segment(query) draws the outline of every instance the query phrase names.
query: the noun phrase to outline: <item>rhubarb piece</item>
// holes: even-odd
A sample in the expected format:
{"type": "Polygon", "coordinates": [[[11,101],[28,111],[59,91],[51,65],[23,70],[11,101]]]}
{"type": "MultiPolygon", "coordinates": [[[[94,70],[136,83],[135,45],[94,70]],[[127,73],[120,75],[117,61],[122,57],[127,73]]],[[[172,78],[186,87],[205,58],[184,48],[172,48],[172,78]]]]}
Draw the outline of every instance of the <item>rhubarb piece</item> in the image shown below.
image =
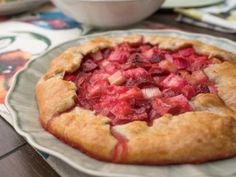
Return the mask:
{"type": "Polygon", "coordinates": [[[138,98],[142,97],[142,93],[141,89],[138,88],[138,87],[134,87],[132,88],[126,92],[120,95],[119,98],[121,100],[130,100],[128,99],[138,98]]]}
{"type": "Polygon", "coordinates": [[[171,73],[171,74],[162,81],[161,85],[167,88],[180,89],[181,89],[187,84],[186,80],[185,80],[179,76],[171,73]]]}
{"type": "Polygon", "coordinates": [[[120,85],[124,83],[126,80],[126,79],[123,75],[121,71],[118,71],[116,72],[108,78],[110,84],[120,85]]]}
{"type": "Polygon", "coordinates": [[[182,94],[172,97],[170,97],[165,100],[166,103],[171,106],[170,114],[171,113],[175,115],[186,112],[191,111],[192,111],[192,109],[188,102],[188,99],[183,95],[182,94]]]}
{"type": "Polygon", "coordinates": [[[162,94],[159,88],[155,87],[157,88],[148,88],[142,89],[143,97],[146,99],[150,99],[154,97],[160,97],[162,94]]]}
{"type": "Polygon", "coordinates": [[[128,78],[136,78],[145,77],[149,76],[149,73],[144,69],[140,67],[134,69],[130,69],[124,72],[125,77],[128,78]]]}

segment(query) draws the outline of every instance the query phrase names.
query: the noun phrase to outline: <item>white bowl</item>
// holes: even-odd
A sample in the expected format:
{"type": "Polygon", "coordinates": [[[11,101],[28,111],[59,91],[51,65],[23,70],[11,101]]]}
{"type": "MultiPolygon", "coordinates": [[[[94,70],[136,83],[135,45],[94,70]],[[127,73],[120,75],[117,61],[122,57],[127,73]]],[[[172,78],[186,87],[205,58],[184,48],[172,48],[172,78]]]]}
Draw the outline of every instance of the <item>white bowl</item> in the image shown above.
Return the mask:
{"type": "Polygon", "coordinates": [[[142,20],[146,18],[155,12],[160,7],[164,0],[52,0],[55,5],[60,9],[67,15],[73,18],[79,22],[83,23],[87,25],[103,28],[114,28],[127,26],[133,24],[142,20]]]}

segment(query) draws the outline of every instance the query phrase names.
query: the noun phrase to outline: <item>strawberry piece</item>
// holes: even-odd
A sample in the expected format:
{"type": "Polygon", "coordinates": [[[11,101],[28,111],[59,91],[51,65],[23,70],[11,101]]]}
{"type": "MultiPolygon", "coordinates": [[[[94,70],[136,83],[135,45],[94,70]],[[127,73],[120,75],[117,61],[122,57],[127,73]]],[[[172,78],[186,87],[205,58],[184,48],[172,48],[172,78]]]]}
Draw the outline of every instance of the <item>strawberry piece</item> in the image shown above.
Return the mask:
{"type": "Polygon", "coordinates": [[[179,89],[181,89],[187,84],[186,80],[185,80],[181,77],[177,75],[171,73],[171,74],[162,81],[161,85],[166,88],[179,89]]]}
{"type": "Polygon", "coordinates": [[[126,92],[120,95],[119,98],[121,100],[127,100],[135,98],[141,98],[142,97],[142,93],[140,89],[138,87],[134,87],[132,88],[126,92]]]}
{"type": "Polygon", "coordinates": [[[126,116],[127,116],[127,115],[132,113],[132,110],[129,104],[125,101],[121,101],[119,102],[112,108],[111,113],[117,117],[120,118],[126,116]]]}

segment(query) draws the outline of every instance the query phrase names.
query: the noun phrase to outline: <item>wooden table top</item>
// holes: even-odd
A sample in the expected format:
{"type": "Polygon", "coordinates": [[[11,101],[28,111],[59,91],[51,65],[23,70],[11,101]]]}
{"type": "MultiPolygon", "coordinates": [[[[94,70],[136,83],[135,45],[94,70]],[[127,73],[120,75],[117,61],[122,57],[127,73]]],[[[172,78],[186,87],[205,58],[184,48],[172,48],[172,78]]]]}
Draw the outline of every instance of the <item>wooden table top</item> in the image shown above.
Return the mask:
{"type": "MultiPolygon", "coordinates": [[[[20,137],[8,123],[2,119],[0,119],[0,176],[5,177],[60,177],[42,158],[22,137],[20,137]]],[[[215,36],[227,38],[236,41],[236,35],[232,34],[227,34],[193,26],[181,23],[175,21],[177,14],[170,11],[159,11],[151,17],[149,19],[155,22],[161,23],[166,25],[175,27],[185,31],[200,33],[209,34],[215,36]]]]}

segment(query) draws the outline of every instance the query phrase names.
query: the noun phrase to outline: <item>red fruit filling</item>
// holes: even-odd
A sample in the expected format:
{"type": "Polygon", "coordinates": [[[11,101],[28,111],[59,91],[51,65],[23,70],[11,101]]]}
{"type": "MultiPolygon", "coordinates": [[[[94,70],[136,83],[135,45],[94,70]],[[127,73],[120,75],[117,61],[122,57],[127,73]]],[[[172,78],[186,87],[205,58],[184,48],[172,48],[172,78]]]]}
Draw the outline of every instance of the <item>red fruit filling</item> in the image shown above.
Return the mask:
{"type": "Polygon", "coordinates": [[[217,89],[211,81],[209,81],[203,70],[206,67],[212,62],[207,56],[197,54],[192,47],[188,47],[174,51],[161,49],[157,46],[141,43],[133,45],[127,43],[123,43],[114,48],[110,48],[85,56],[80,68],[75,73],[66,73],[64,77],[65,80],[74,82],[77,86],[78,106],[93,110],[98,114],[108,116],[112,121],[112,125],[122,124],[137,120],[146,121],[149,123],[167,113],[176,115],[193,110],[188,101],[199,93],[217,93],[217,89]]]}

